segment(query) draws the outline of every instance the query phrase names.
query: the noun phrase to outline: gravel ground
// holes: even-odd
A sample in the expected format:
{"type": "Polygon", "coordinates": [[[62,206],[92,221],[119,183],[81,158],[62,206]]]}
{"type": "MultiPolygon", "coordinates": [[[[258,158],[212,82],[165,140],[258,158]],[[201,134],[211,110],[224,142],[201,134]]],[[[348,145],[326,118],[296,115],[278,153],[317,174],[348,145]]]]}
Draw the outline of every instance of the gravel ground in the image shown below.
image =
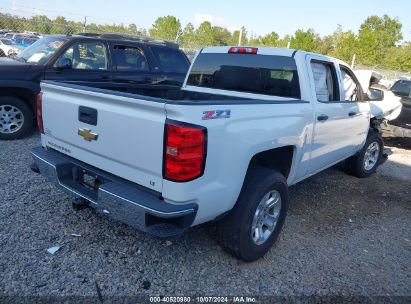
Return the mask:
{"type": "Polygon", "coordinates": [[[0,143],[0,295],[15,296],[96,296],[100,294],[102,299],[112,296],[155,295],[274,295],[287,296],[322,295],[411,296],[411,147],[404,148],[395,141],[389,148],[390,158],[371,178],[361,180],[347,175],[337,166],[291,188],[291,204],[284,228],[276,245],[263,259],[252,263],[243,263],[223,252],[217,244],[212,223],[193,229],[179,239],[171,242],[155,239],[100,215],[91,209],[75,212],[71,207],[70,198],[43,178],[27,169],[31,161],[29,150],[39,144],[39,135],[34,133],[26,139],[0,143]],[[64,246],[53,255],[45,250],[56,245],[64,246]]]}

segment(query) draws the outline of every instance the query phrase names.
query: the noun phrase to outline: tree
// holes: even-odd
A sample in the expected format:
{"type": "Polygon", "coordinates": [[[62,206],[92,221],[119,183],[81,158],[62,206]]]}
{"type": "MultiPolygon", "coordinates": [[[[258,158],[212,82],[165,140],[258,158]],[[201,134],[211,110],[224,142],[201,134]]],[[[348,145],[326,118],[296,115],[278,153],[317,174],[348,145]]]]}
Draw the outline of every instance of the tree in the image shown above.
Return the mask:
{"type": "Polygon", "coordinates": [[[287,47],[289,42],[291,42],[292,36],[288,35],[285,35],[283,38],[278,41],[278,47],[287,47]]]}
{"type": "Polygon", "coordinates": [[[173,41],[177,38],[181,31],[181,25],[180,20],[173,16],[168,15],[170,16],[161,17],[157,18],[154,23],[152,29],[149,30],[150,36],[155,38],[159,38],[167,40],[173,41]]]}
{"type": "Polygon", "coordinates": [[[31,20],[33,23],[34,27],[34,31],[45,34],[50,34],[51,32],[52,26],[51,21],[47,16],[43,15],[36,15],[31,18],[31,20]]]}
{"type": "Polygon", "coordinates": [[[194,27],[192,23],[188,23],[181,34],[178,40],[179,43],[185,47],[191,47],[195,42],[194,27]]]}
{"type": "Polygon", "coordinates": [[[226,28],[220,27],[213,27],[213,45],[221,46],[226,45],[228,45],[231,38],[231,34],[226,28]]]}
{"type": "MultiPolygon", "coordinates": [[[[237,31],[234,31],[230,40],[228,44],[231,45],[238,45],[240,34],[240,30],[235,30],[237,31]]],[[[246,45],[248,44],[247,37],[247,31],[245,27],[244,26],[240,29],[242,30],[242,36],[241,43],[242,45],[246,45]]]]}
{"type": "Polygon", "coordinates": [[[402,35],[401,31],[402,25],[397,19],[393,19],[386,15],[382,16],[384,17],[372,16],[368,17],[360,27],[358,38],[359,50],[359,60],[364,64],[377,64],[382,60],[387,49],[394,46],[402,39],[402,35]]]}
{"type": "Polygon", "coordinates": [[[278,46],[279,42],[279,36],[276,32],[272,32],[264,36],[252,37],[250,39],[249,44],[252,45],[272,46],[278,46]]]}
{"type": "Polygon", "coordinates": [[[291,48],[303,50],[308,51],[315,51],[316,47],[314,30],[310,29],[307,31],[301,30],[297,30],[294,35],[291,39],[291,48]]]}
{"type": "Polygon", "coordinates": [[[402,71],[407,71],[407,72],[411,71],[411,43],[408,43],[408,45],[398,46],[391,47],[386,50],[385,55],[382,61],[382,66],[387,68],[391,68],[402,71]]]}
{"type": "Polygon", "coordinates": [[[209,21],[204,21],[195,31],[196,42],[201,46],[209,46],[213,45],[214,37],[213,27],[209,21]]]}

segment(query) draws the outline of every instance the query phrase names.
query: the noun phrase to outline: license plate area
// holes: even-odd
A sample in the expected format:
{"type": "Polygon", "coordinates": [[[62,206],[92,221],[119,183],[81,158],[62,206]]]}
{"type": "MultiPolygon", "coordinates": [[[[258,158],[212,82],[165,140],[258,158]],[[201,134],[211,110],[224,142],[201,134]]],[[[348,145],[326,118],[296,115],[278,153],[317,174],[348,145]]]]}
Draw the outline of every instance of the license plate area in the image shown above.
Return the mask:
{"type": "MultiPolygon", "coordinates": [[[[78,173],[74,173],[73,176],[73,181],[78,181],[78,183],[89,190],[97,192],[99,187],[101,184],[101,182],[98,176],[96,175],[91,174],[91,173],[84,170],[83,170],[78,173]]],[[[73,171],[77,171],[79,170],[75,170],[73,171]]],[[[78,168],[73,168],[76,169],[78,168]]]]}
{"type": "Polygon", "coordinates": [[[83,197],[92,201],[97,201],[98,197],[98,190],[101,185],[107,181],[104,177],[89,170],[81,167],[75,164],[64,164],[56,168],[60,183],[67,188],[73,192],[83,197]]]}

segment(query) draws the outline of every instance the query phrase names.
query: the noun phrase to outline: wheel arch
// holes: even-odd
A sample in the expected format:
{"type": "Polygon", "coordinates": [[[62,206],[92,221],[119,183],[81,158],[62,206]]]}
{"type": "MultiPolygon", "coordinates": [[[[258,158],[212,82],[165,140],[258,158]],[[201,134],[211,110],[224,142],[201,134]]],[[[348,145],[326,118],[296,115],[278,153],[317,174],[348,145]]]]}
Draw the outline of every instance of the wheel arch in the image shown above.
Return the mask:
{"type": "Polygon", "coordinates": [[[0,90],[0,98],[3,97],[7,97],[9,96],[18,98],[28,104],[33,112],[34,113],[35,113],[36,105],[35,106],[36,97],[36,93],[32,90],[28,88],[16,87],[1,87],[0,90]]]}
{"type": "Polygon", "coordinates": [[[266,150],[255,153],[250,159],[246,175],[253,167],[258,166],[275,170],[283,174],[286,179],[290,176],[291,170],[292,169],[294,154],[295,156],[296,147],[292,145],[288,145],[266,150]]]}

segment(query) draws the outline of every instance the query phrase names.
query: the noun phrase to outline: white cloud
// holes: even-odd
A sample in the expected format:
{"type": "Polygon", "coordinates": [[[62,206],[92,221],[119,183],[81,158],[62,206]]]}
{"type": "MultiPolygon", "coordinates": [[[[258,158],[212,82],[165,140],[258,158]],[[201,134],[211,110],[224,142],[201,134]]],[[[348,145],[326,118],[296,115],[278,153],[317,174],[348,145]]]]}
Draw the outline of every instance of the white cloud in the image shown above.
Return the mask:
{"type": "Polygon", "coordinates": [[[206,14],[196,13],[194,17],[195,23],[198,26],[202,23],[206,21],[210,22],[213,26],[218,26],[226,28],[231,31],[237,30],[239,28],[233,27],[228,25],[226,21],[223,17],[215,16],[211,14],[206,14]]]}

